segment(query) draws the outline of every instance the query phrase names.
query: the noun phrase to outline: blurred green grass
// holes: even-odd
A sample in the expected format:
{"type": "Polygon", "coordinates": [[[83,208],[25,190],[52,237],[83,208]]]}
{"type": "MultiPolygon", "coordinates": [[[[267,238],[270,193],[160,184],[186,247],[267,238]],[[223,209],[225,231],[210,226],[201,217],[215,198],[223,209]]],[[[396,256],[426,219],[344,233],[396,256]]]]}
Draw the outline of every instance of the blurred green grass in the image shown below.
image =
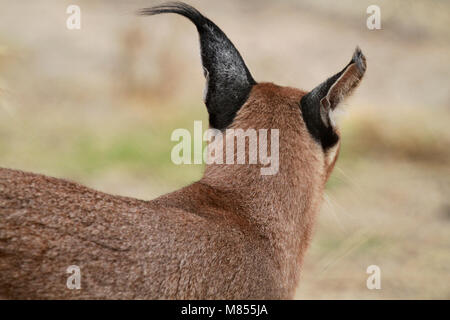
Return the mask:
{"type": "Polygon", "coordinates": [[[159,115],[148,110],[141,110],[149,117],[150,121],[122,110],[112,117],[108,117],[109,123],[105,123],[99,118],[97,124],[86,125],[83,117],[72,115],[69,122],[61,122],[53,126],[52,122],[57,123],[60,116],[60,112],[53,116],[47,112],[45,123],[36,124],[35,118],[25,118],[7,117],[0,120],[1,131],[8,135],[9,139],[0,139],[0,157],[3,166],[56,175],[62,177],[69,177],[89,183],[84,177],[98,177],[109,173],[124,172],[128,175],[142,178],[153,179],[163,182],[163,190],[180,187],[199,179],[203,170],[203,165],[174,165],[171,160],[171,151],[176,142],[170,140],[172,131],[178,128],[187,128],[193,131],[193,120],[200,120],[204,123],[203,128],[207,128],[206,114],[202,111],[203,107],[200,102],[195,108],[191,105],[173,110],[169,109],[176,107],[167,107],[174,116],[169,120],[165,119],[166,115],[159,115]],[[120,119],[121,115],[128,116],[128,120],[120,119]],[[188,110],[191,108],[197,109],[196,113],[188,110]]]}

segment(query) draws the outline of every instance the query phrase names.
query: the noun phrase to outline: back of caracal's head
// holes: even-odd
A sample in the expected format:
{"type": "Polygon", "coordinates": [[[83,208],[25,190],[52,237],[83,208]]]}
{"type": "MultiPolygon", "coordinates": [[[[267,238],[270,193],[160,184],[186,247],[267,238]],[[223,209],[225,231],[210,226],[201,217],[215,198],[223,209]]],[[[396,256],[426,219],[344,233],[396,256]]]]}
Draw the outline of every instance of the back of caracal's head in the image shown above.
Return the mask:
{"type": "MultiPolygon", "coordinates": [[[[227,129],[254,129],[279,130],[279,163],[281,173],[290,171],[288,167],[293,163],[289,159],[298,158],[305,163],[316,163],[314,171],[321,175],[320,183],[325,184],[334,166],[339,152],[340,136],[333,114],[340,102],[357,87],[366,70],[366,60],[360,49],[357,47],[350,61],[341,71],[329,78],[309,92],[264,82],[258,83],[254,80],[242,57],[236,48],[220,28],[192,7],[180,2],[174,2],[159,6],[141,10],[141,15],[153,15],[163,13],[177,13],[191,20],[197,28],[200,40],[202,62],[206,83],[204,99],[209,115],[209,127],[223,131],[227,129]]],[[[221,165],[207,166],[205,179],[222,181],[227,176],[246,176],[252,168],[221,165]]],[[[315,174],[312,172],[296,172],[303,177],[315,174]]]]}

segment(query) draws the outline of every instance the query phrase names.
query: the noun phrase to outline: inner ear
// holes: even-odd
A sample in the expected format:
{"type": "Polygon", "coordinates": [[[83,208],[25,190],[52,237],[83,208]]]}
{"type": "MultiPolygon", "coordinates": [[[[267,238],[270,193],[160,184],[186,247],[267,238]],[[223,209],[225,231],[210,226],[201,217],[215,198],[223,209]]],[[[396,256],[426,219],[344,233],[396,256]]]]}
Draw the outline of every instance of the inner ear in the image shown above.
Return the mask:
{"type": "Polygon", "coordinates": [[[357,47],[353,55],[351,60],[343,70],[331,77],[302,97],[300,104],[304,121],[311,135],[321,144],[325,150],[336,144],[339,139],[334,129],[334,123],[331,114],[343,99],[350,95],[360,82],[366,70],[366,60],[360,49],[357,47]]]}
{"type": "MultiPolygon", "coordinates": [[[[338,79],[332,84],[327,93],[325,97],[321,99],[321,106],[325,109],[329,111],[333,111],[339,104],[343,99],[350,95],[353,91],[358,85],[365,71],[366,65],[364,56],[361,58],[356,58],[356,61],[352,60],[344,69],[338,79]],[[362,59],[364,59],[364,64],[358,62],[363,62],[362,59]]],[[[359,49],[359,54],[362,54],[360,50],[359,49]]]]}

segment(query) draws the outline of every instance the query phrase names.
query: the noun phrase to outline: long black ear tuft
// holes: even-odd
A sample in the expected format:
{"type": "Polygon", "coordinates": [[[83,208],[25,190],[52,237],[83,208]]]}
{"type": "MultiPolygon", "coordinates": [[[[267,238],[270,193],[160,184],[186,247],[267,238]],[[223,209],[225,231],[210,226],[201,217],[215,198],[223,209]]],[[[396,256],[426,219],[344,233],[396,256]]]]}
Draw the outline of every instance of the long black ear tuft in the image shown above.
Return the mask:
{"type": "Polygon", "coordinates": [[[194,23],[197,28],[200,37],[201,55],[205,78],[207,82],[206,86],[205,103],[208,109],[210,126],[219,129],[223,129],[229,126],[232,122],[237,112],[246,101],[253,85],[256,84],[242,58],[238,51],[220,28],[194,8],[184,3],[178,2],[171,2],[162,5],[140,10],[138,14],[145,15],[153,15],[163,13],[174,13],[179,14],[187,18],[194,23]]]}
{"type": "Polygon", "coordinates": [[[310,133],[322,146],[324,150],[329,148],[336,144],[339,139],[334,127],[333,121],[330,117],[333,111],[344,98],[350,95],[360,82],[366,70],[366,58],[357,46],[350,62],[343,70],[331,77],[308,93],[301,98],[300,105],[304,121],[310,133]]]}

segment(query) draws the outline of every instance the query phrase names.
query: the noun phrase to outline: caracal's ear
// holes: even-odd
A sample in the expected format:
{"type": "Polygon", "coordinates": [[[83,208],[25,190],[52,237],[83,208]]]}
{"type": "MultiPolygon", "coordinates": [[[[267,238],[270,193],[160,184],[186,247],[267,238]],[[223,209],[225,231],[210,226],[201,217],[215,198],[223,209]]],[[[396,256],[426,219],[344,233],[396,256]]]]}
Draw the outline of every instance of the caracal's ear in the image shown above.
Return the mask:
{"type": "Polygon", "coordinates": [[[300,104],[304,121],[310,133],[322,146],[325,150],[336,144],[339,138],[335,130],[335,125],[333,120],[332,113],[343,99],[350,95],[360,82],[366,70],[366,59],[359,48],[357,47],[349,64],[343,70],[331,77],[308,93],[302,97],[300,104]]]}
{"type": "Polygon", "coordinates": [[[252,77],[240,54],[232,43],[220,28],[194,8],[184,3],[178,2],[171,2],[159,6],[143,9],[138,13],[145,15],[153,15],[163,13],[174,13],[179,14],[187,18],[194,23],[197,28],[200,37],[201,55],[206,81],[206,85],[204,99],[209,115],[210,127],[218,129],[223,129],[229,126],[233,120],[237,112],[247,99],[252,87],[256,83],[252,77]]]}

